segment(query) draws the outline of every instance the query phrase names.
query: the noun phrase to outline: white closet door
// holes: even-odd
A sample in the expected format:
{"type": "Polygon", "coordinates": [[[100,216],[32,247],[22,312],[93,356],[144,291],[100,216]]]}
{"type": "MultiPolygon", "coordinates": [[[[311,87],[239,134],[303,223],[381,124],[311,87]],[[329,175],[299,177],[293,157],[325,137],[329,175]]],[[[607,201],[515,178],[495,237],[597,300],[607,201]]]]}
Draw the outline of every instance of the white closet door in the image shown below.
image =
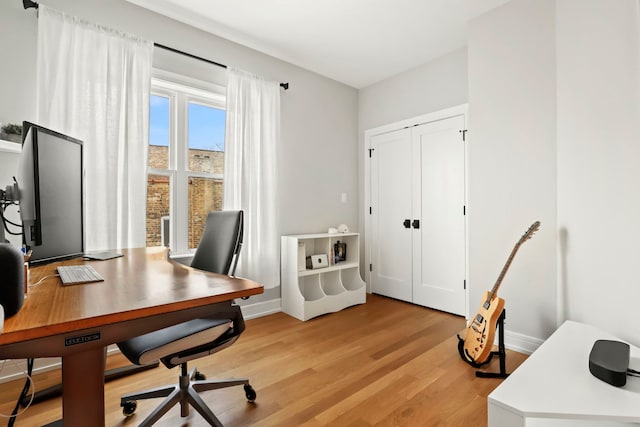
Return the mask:
{"type": "Polygon", "coordinates": [[[465,149],[460,132],[465,126],[463,115],[434,122],[412,128],[412,154],[414,169],[413,212],[414,218],[420,218],[419,229],[413,228],[413,303],[460,315],[465,314],[465,286],[466,248],[464,208],[465,202],[465,149]]]}
{"type": "Polygon", "coordinates": [[[372,233],[371,252],[372,271],[370,275],[372,292],[406,301],[412,302],[412,230],[405,227],[404,223],[411,220],[412,198],[412,181],[410,161],[411,157],[411,129],[403,129],[394,132],[378,135],[371,138],[371,146],[373,150],[371,158],[371,200],[372,218],[371,229],[372,233]]]}

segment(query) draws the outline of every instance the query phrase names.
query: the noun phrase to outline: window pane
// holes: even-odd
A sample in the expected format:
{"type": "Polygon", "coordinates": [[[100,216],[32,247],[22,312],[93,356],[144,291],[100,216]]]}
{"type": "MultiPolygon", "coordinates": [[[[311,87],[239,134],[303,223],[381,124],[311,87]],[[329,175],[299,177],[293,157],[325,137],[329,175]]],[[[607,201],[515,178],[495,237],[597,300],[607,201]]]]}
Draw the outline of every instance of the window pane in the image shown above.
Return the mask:
{"type": "Polygon", "coordinates": [[[224,150],[225,118],[225,112],[226,111],[191,102],[188,105],[188,137],[189,159],[189,170],[194,171],[222,174],[224,160],[223,156],[224,150]]]}
{"type": "Polygon", "coordinates": [[[150,119],[148,164],[150,168],[164,169],[168,169],[169,165],[170,124],[170,100],[167,96],[151,95],[150,100],[150,119]]]}
{"type": "Polygon", "coordinates": [[[169,246],[169,224],[168,220],[170,213],[170,177],[159,175],[149,175],[147,186],[147,219],[146,226],[147,230],[146,239],[146,247],[159,246],[169,246]]]}
{"type": "Polygon", "coordinates": [[[218,179],[191,177],[189,181],[189,250],[197,247],[204,229],[208,212],[222,210],[222,180],[218,179]]]}

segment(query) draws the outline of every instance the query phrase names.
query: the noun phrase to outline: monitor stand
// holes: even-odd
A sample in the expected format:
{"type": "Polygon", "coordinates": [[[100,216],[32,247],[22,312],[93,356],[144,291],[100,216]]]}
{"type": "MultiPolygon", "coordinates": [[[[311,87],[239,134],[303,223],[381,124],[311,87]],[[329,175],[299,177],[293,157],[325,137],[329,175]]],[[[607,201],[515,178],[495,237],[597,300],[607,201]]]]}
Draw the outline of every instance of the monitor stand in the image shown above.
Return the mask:
{"type": "Polygon", "coordinates": [[[124,256],[122,253],[113,251],[101,251],[99,252],[89,252],[84,254],[83,257],[86,260],[108,260],[124,256]]]}

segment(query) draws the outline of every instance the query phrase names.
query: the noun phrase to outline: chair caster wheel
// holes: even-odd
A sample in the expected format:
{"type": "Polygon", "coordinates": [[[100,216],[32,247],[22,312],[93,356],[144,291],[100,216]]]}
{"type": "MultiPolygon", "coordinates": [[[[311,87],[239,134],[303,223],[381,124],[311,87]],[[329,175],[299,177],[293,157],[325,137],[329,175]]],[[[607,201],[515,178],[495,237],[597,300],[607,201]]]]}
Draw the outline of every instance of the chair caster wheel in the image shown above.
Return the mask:
{"type": "Polygon", "coordinates": [[[206,380],[206,376],[200,372],[198,371],[196,371],[194,375],[194,379],[198,381],[202,381],[206,380]]]}
{"type": "Polygon", "coordinates": [[[252,404],[255,400],[257,396],[256,392],[251,385],[244,385],[244,389],[247,400],[252,404]]]}
{"type": "Polygon", "coordinates": [[[126,401],[128,402],[124,402],[121,406],[123,407],[123,414],[125,417],[129,417],[133,415],[137,408],[137,402],[135,401],[126,401]]]}

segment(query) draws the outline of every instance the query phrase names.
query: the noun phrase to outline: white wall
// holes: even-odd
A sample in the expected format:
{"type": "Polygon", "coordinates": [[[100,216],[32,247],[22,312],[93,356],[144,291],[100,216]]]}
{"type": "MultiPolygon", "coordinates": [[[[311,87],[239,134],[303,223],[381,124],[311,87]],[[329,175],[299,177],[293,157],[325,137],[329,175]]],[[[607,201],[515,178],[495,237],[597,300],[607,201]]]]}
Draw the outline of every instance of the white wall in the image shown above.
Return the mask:
{"type": "Polygon", "coordinates": [[[557,0],[558,216],[558,226],[562,237],[559,258],[559,317],[592,323],[640,346],[640,326],[636,318],[640,304],[640,281],[638,270],[640,255],[640,169],[638,165],[640,158],[640,12],[637,0],[592,0],[587,2],[579,0],[557,0]]]}
{"type": "Polygon", "coordinates": [[[506,302],[508,342],[513,348],[522,345],[513,342],[528,337],[544,339],[556,329],[556,210],[555,4],[554,0],[515,0],[472,21],[470,25],[469,46],[469,231],[469,294],[472,314],[479,306],[483,292],[492,288],[517,241],[535,220],[541,221],[541,230],[521,246],[502,283],[499,294],[506,302]]]}
{"type": "Polygon", "coordinates": [[[361,132],[373,128],[454,106],[463,104],[467,102],[467,48],[462,48],[420,66],[359,90],[359,127],[361,132]]]}
{"type": "MultiPolygon", "coordinates": [[[[290,89],[282,92],[281,109],[282,136],[278,159],[279,205],[281,234],[325,231],[330,226],[345,222],[352,229],[358,229],[357,91],[350,87],[287,63],[156,14],[121,0],[49,0],[47,5],[96,23],[127,32],[231,66],[241,68],[277,81],[290,83],[290,89]],[[341,193],[347,193],[347,203],[341,203],[341,193]]],[[[4,48],[4,56],[13,58],[0,66],[0,122],[17,122],[34,119],[35,94],[34,89],[37,21],[35,9],[24,11],[19,0],[8,0],[0,3],[0,47],[4,48]]],[[[211,73],[211,80],[218,81],[225,79],[219,68],[158,51],[153,64],[201,77],[211,73]]]]}
{"type": "Polygon", "coordinates": [[[22,1],[5,1],[0,4],[0,52],[4,52],[0,68],[0,92],[3,96],[0,100],[0,123],[16,123],[21,124],[23,120],[34,121],[36,113],[34,107],[36,70],[35,66],[37,35],[34,25],[35,13],[22,12],[22,1]]]}
{"type": "Polygon", "coordinates": [[[640,111],[640,30],[638,1],[632,0],[609,1],[605,0],[514,0],[509,3],[474,20],[470,25],[469,71],[471,202],[471,257],[470,275],[472,300],[483,282],[490,281],[493,261],[507,242],[504,229],[533,216],[542,221],[542,231],[523,247],[506,279],[501,294],[507,301],[507,331],[543,340],[567,318],[595,325],[636,344],[640,343],[640,328],[634,319],[640,297],[636,267],[640,252],[635,242],[640,234],[640,196],[638,190],[640,147],[639,115],[640,111]]]}

